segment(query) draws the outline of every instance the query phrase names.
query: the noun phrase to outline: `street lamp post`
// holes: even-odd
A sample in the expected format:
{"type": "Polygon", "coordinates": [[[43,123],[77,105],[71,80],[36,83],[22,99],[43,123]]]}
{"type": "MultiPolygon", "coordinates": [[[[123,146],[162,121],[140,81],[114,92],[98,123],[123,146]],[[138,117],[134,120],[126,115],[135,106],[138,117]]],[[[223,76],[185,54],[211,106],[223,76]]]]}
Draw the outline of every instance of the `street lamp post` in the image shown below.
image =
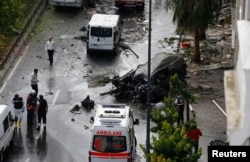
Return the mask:
{"type": "Polygon", "coordinates": [[[146,162],[150,162],[150,130],[150,118],[151,106],[150,102],[151,96],[151,9],[152,11],[151,6],[152,0],[149,0],[149,26],[148,43],[148,74],[147,91],[147,119],[146,136],[146,154],[147,154],[146,158],[146,162]]]}

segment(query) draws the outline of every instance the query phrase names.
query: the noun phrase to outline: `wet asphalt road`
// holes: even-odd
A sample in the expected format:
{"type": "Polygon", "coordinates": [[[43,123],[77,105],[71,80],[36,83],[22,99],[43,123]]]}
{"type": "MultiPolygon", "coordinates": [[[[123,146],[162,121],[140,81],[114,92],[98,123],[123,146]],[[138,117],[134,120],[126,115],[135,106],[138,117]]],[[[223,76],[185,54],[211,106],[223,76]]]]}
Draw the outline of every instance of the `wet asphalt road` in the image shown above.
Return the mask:
{"type": "MultiPolygon", "coordinates": [[[[115,75],[121,75],[140,64],[147,62],[148,46],[148,41],[147,37],[148,29],[148,3],[145,7],[145,11],[141,12],[131,9],[119,11],[113,7],[114,5],[113,1],[107,0],[101,4],[97,4],[97,8],[90,8],[85,11],[72,9],[56,9],[49,6],[45,11],[30,36],[22,52],[20,57],[13,66],[12,70],[9,74],[6,86],[1,93],[4,101],[11,107],[11,100],[15,93],[19,93],[22,97],[26,98],[31,89],[30,84],[30,77],[34,68],[38,68],[39,90],[39,94],[43,94],[49,103],[47,130],[36,131],[35,126],[30,128],[26,127],[26,111],[24,114],[23,126],[15,132],[14,144],[6,153],[5,162],[31,162],[35,161],[48,162],[74,162],[87,161],[89,144],[90,128],[89,118],[94,115],[94,110],[82,110],[80,114],[73,114],[68,111],[75,105],[78,104],[88,95],[97,103],[116,103],[117,101],[111,95],[100,96],[99,94],[112,88],[111,82],[102,86],[94,84],[95,79],[101,76],[108,76],[111,78],[115,75]],[[124,50],[120,49],[120,53],[115,56],[100,53],[96,55],[86,56],[85,40],[77,39],[87,33],[79,29],[86,26],[91,15],[96,12],[114,14],[120,14],[124,22],[122,38],[122,43],[127,43],[140,58],[136,58],[134,54],[128,50],[124,50]],[[49,35],[53,36],[56,43],[56,50],[54,58],[55,62],[53,67],[49,67],[49,63],[45,49],[45,44],[49,35]]],[[[157,53],[163,51],[167,52],[172,50],[163,40],[174,35],[175,27],[172,23],[172,14],[166,12],[161,1],[152,1],[152,57],[157,53]]],[[[136,133],[139,144],[145,144],[146,134],[146,125],[145,112],[141,109],[134,107],[135,117],[140,119],[140,125],[136,127],[136,133]]],[[[142,151],[138,145],[137,150],[137,162],[145,162],[142,151]]]]}

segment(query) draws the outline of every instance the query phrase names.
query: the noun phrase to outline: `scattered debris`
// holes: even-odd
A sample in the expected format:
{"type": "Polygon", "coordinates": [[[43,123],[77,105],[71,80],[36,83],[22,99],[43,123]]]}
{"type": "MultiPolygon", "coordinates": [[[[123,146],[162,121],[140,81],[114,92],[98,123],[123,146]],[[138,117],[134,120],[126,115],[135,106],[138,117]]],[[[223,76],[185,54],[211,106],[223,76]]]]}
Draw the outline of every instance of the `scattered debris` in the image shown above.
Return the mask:
{"type": "Polygon", "coordinates": [[[94,104],[95,104],[93,100],[90,99],[89,95],[87,95],[87,97],[82,101],[81,102],[82,106],[86,108],[87,109],[93,109],[94,108],[94,104]]]}
{"type": "MultiPolygon", "coordinates": [[[[151,61],[151,70],[152,68],[151,77],[151,87],[152,85],[151,103],[155,103],[162,100],[164,96],[167,96],[169,92],[169,82],[171,76],[177,73],[180,79],[184,81],[186,74],[186,64],[184,59],[180,56],[175,55],[162,52],[157,54],[151,61]]],[[[112,80],[112,86],[116,87],[107,92],[102,93],[99,95],[105,95],[110,94],[114,96],[117,100],[124,99],[132,101],[134,103],[145,103],[147,98],[146,99],[147,93],[147,79],[148,81],[147,75],[148,63],[144,63],[146,64],[139,65],[135,70],[131,70],[123,76],[114,76],[112,80]]]]}
{"type": "Polygon", "coordinates": [[[80,108],[81,107],[77,104],[69,111],[72,113],[76,114],[80,114],[81,113],[80,108]]]}
{"type": "Polygon", "coordinates": [[[120,43],[120,47],[123,49],[129,49],[136,57],[138,60],[139,56],[126,44],[122,43],[120,43]]]}

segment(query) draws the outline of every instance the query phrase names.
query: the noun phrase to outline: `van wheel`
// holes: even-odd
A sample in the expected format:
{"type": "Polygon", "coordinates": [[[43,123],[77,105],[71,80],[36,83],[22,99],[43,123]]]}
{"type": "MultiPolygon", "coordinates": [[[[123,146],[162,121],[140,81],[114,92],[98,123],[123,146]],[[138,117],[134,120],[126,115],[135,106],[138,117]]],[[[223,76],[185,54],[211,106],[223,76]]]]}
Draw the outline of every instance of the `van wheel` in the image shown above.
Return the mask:
{"type": "Polygon", "coordinates": [[[87,49],[86,51],[87,55],[90,55],[91,52],[87,49]]]}
{"type": "Polygon", "coordinates": [[[134,136],[135,140],[135,147],[137,147],[137,138],[135,137],[134,136]]]}
{"type": "Polygon", "coordinates": [[[3,150],[1,150],[0,153],[0,162],[3,162],[4,154],[3,150]]]}

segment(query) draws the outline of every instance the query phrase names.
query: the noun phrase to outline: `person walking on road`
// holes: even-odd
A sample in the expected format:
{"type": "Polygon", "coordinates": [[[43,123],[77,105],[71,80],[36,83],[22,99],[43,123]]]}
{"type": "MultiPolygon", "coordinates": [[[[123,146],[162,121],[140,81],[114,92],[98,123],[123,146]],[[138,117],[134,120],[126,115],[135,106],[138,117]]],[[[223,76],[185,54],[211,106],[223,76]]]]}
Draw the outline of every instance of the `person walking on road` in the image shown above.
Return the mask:
{"type": "Polygon", "coordinates": [[[197,129],[197,124],[195,123],[191,123],[190,126],[189,130],[187,132],[187,136],[191,139],[194,144],[195,153],[199,152],[198,151],[199,145],[199,137],[202,136],[202,133],[200,129],[198,127],[197,129]]]}
{"type": "Polygon", "coordinates": [[[15,123],[15,127],[21,127],[22,118],[24,110],[24,107],[23,98],[21,97],[17,94],[16,93],[12,101],[14,107],[15,123]]]}
{"type": "Polygon", "coordinates": [[[47,100],[44,99],[43,95],[40,95],[39,98],[38,114],[38,125],[37,129],[39,132],[41,125],[41,120],[43,120],[44,131],[45,129],[46,131],[46,115],[48,111],[48,107],[47,100]]]}
{"type": "Polygon", "coordinates": [[[180,95],[178,95],[175,100],[174,103],[174,105],[178,107],[178,114],[177,123],[179,126],[180,123],[184,123],[184,109],[185,103],[183,97],[180,95]]]}
{"type": "Polygon", "coordinates": [[[31,76],[31,87],[35,92],[36,93],[35,96],[37,96],[38,92],[38,81],[39,83],[38,76],[38,69],[34,69],[33,74],[31,76]]]}
{"type": "Polygon", "coordinates": [[[26,107],[27,111],[27,123],[28,125],[32,125],[33,124],[34,112],[36,111],[37,107],[37,100],[36,93],[33,89],[30,94],[27,97],[26,107]]]}
{"type": "Polygon", "coordinates": [[[53,65],[53,57],[55,49],[55,42],[53,41],[51,36],[49,36],[48,41],[46,43],[45,49],[48,53],[49,60],[51,68],[53,65]]]}

